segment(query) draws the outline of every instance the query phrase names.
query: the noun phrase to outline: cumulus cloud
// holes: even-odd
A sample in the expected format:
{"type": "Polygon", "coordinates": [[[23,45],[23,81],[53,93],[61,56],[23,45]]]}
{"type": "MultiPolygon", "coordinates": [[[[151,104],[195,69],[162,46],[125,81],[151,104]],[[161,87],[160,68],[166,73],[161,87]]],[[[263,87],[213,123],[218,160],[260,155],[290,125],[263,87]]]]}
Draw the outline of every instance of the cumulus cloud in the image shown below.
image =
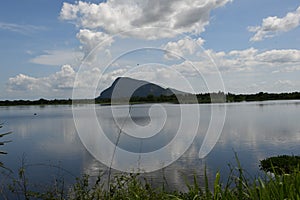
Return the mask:
{"type": "Polygon", "coordinates": [[[56,90],[72,89],[73,88],[74,80],[76,73],[70,65],[63,65],[61,68],[61,70],[50,76],[45,79],[51,87],[52,88],[56,90]]]}
{"type": "Polygon", "coordinates": [[[31,99],[31,95],[40,97],[57,98],[71,98],[74,87],[83,91],[83,94],[87,94],[89,96],[81,96],[81,98],[94,98],[93,94],[98,95],[99,91],[103,90],[105,85],[99,85],[102,86],[94,91],[92,86],[96,83],[97,84],[101,75],[100,69],[96,68],[90,68],[89,70],[83,71],[79,74],[69,65],[63,65],[60,70],[48,76],[44,77],[32,77],[27,75],[21,74],[18,75],[9,79],[7,85],[7,91],[20,94],[25,98],[29,95],[31,99]],[[74,79],[78,76],[76,80],[74,79]]]}
{"type": "Polygon", "coordinates": [[[9,78],[8,86],[8,90],[11,91],[31,91],[36,89],[40,85],[37,85],[38,79],[36,78],[30,77],[26,75],[22,74],[20,74],[15,77],[11,78],[9,78]]]}
{"type": "Polygon", "coordinates": [[[32,92],[40,94],[49,93],[50,91],[54,92],[59,90],[64,91],[67,89],[71,89],[73,88],[74,80],[76,74],[72,67],[69,65],[62,65],[61,70],[47,77],[43,77],[39,78],[32,77],[22,74],[20,74],[15,77],[9,78],[7,85],[8,91],[21,91],[26,93],[28,92],[32,92]]]}
{"type": "Polygon", "coordinates": [[[228,55],[235,57],[242,58],[249,58],[249,57],[253,58],[253,56],[255,56],[258,52],[258,50],[253,48],[247,48],[249,49],[241,50],[233,50],[228,53],[228,55]]]}
{"type": "Polygon", "coordinates": [[[265,18],[262,20],[262,24],[259,26],[252,26],[248,27],[249,32],[253,32],[256,34],[252,37],[251,37],[250,41],[260,41],[266,38],[274,37],[277,34],[281,32],[286,32],[291,30],[299,26],[300,24],[300,6],[295,10],[297,11],[287,13],[287,15],[282,18],[275,16],[265,18]]]}
{"type": "MultiPolygon", "coordinates": [[[[196,67],[201,71],[205,73],[211,73],[211,66],[215,63],[221,72],[230,72],[255,71],[265,69],[272,69],[276,68],[277,72],[290,72],[299,70],[300,66],[300,50],[294,49],[288,49],[260,51],[254,48],[248,48],[250,49],[238,50],[234,50],[227,52],[219,51],[221,52],[216,52],[212,50],[206,50],[202,53],[198,55],[201,58],[206,57],[202,54],[207,54],[212,58],[213,62],[209,60],[210,59],[199,59],[201,61],[193,62],[196,67]]],[[[187,68],[186,66],[182,68],[187,68]]]]}
{"type": "Polygon", "coordinates": [[[165,45],[162,48],[166,50],[165,58],[168,59],[172,59],[180,57],[182,57],[187,54],[194,54],[197,49],[204,43],[204,40],[202,38],[194,39],[188,37],[179,40],[175,42],[169,42],[165,45]]]}
{"type": "Polygon", "coordinates": [[[300,51],[295,49],[291,49],[279,50],[274,49],[274,50],[267,51],[257,55],[257,58],[259,61],[273,63],[299,63],[300,59],[300,51]]]}
{"type": "Polygon", "coordinates": [[[74,4],[64,3],[60,14],[60,18],[75,23],[78,27],[87,29],[98,30],[107,34],[113,34],[120,33],[126,36],[132,36],[147,39],[155,39],[159,38],[172,37],[177,34],[182,33],[192,33],[199,34],[205,30],[205,26],[209,24],[209,17],[211,10],[222,6],[231,1],[232,0],[213,0],[207,1],[199,0],[193,1],[189,0],[181,1],[177,0],[173,1],[167,0],[151,0],[143,1],[133,0],[129,1],[115,0],[109,0],[106,2],[102,2],[98,4],[90,3],[79,1],[74,4]],[[161,29],[146,31],[131,31],[137,28],[146,28],[149,27],[157,27],[161,29]]]}
{"type": "MultiPolygon", "coordinates": [[[[217,72],[213,62],[209,59],[201,59],[194,61],[185,61],[181,63],[172,65],[165,67],[165,65],[153,66],[152,64],[139,66],[134,68],[128,66],[116,68],[103,74],[99,68],[88,68],[88,70],[81,72],[79,77],[74,83],[76,73],[70,65],[63,65],[59,71],[46,77],[37,78],[22,74],[16,76],[9,79],[7,86],[9,91],[16,92],[14,91],[24,92],[21,94],[34,94],[40,97],[50,95],[49,98],[62,96],[63,98],[71,96],[74,85],[82,90],[84,95],[80,97],[92,98],[98,95],[103,89],[107,87],[119,76],[126,76],[151,81],[169,87],[174,87],[178,89],[189,91],[188,88],[182,87],[178,79],[178,75],[188,78],[198,77],[202,75],[209,76],[217,72]],[[96,89],[91,86],[100,81],[96,89]]],[[[203,53],[208,54],[212,57],[221,73],[225,74],[249,72],[255,73],[260,72],[266,73],[274,71],[288,73],[300,70],[300,50],[293,49],[277,50],[260,51],[254,48],[240,50],[234,50],[227,52],[216,52],[212,50],[207,50],[203,53]]],[[[292,88],[296,87],[292,81],[284,80],[286,81],[279,81],[275,84],[283,90],[288,87],[292,88]]],[[[200,57],[204,55],[197,55],[200,57]]],[[[260,87],[257,85],[256,89],[260,87]]]]}
{"type": "Polygon", "coordinates": [[[76,35],[82,46],[83,51],[87,54],[92,50],[98,45],[100,45],[99,49],[104,49],[105,47],[110,46],[113,41],[113,38],[107,34],[106,34],[102,32],[98,32],[87,29],[81,29],[77,35],[76,35]]]}
{"type": "MultiPolygon", "coordinates": [[[[56,66],[60,66],[68,63],[72,65],[76,65],[83,57],[83,53],[79,51],[70,50],[66,49],[68,50],[48,50],[44,51],[44,54],[37,56],[31,59],[30,60],[31,63],[46,65],[56,66]]],[[[27,52],[30,53],[32,52],[27,52]]]]}
{"type": "MultiPolygon", "coordinates": [[[[76,36],[80,43],[86,59],[84,61],[88,65],[92,68],[97,67],[102,70],[101,67],[108,63],[102,60],[111,56],[119,56],[114,54],[122,52],[123,50],[127,51],[127,46],[131,41],[130,45],[136,41],[138,42],[143,41],[156,40],[168,38],[176,38],[182,34],[186,34],[196,36],[203,32],[209,23],[210,14],[212,10],[225,5],[233,0],[175,0],[148,0],[144,1],[132,0],[128,1],[116,0],[108,0],[108,1],[97,3],[92,3],[80,1],[73,3],[64,2],[60,14],[60,19],[69,22],[74,23],[79,30],[76,36]],[[100,49],[101,53],[97,52],[89,53],[102,42],[100,49]],[[113,44],[115,40],[119,42],[116,46],[113,44]],[[115,47],[121,44],[122,49],[115,47]]],[[[202,38],[194,39],[184,38],[174,42],[170,42],[163,46],[167,51],[171,51],[181,56],[189,54],[194,54],[198,45],[202,45],[204,41],[202,38]]],[[[102,78],[111,81],[112,78],[127,70],[123,68],[102,76],[102,78]]],[[[86,77],[83,73],[78,83],[83,84],[86,77]]],[[[90,73],[89,66],[87,68],[84,73],[90,73]]],[[[157,47],[163,47],[160,42],[157,47]]],[[[165,57],[171,58],[171,56],[166,54],[165,57]]],[[[140,45],[131,45],[135,47],[140,45]]]]}
{"type": "MultiPolygon", "coordinates": [[[[62,66],[59,71],[46,77],[33,77],[22,74],[10,78],[7,84],[9,91],[31,92],[38,96],[47,93],[53,96],[57,94],[71,95],[74,85],[83,91],[83,98],[95,97],[87,95],[98,93],[118,77],[124,75],[155,82],[170,81],[163,84],[169,87],[174,86],[180,88],[181,83],[177,80],[177,72],[187,77],[196,78],[200,73],[210,75],[216,72],[215,63],[222,73],[235,72],[240,74],[244,72],[264,70],[269,72],[291,72],[299,70],[300,64],[300,50],[294,49],[279,49],[263,51],[253,48],[238,50],[226,51],[203,50],[198,48],[205,42],[199,35],[208,26],[211,11],[228,3],[233,0],[147,0],[143,1],[133,0],[128,1],[116,0],[109,0],[99,3],[91,3],[80,1],[73,3],[63,3],[59,19],[73,23],[77,26],[78,30],[76,37],[80,43],[81,52],[66,50],[47,51],[29,61],[33,63],[48,65],[62,66]],[[169,53],[145,54],[146,59],[134,51],[122,58],[117,56],[130,49],[139,49],[149,45],[164,49],[169,53]],[[81,70],[75,82],[76,73],[72,67],[77,65],[74,60],[85,63],[87,56],[98,44],[102,44],[99,49],[102,54],[95,53],[97,60],[89,60],[85,70],[81,70]],[[152,63],[153,59],[169,67],[163,68],[150,66],[148,70],[142,71],[141,66],[148,61],[152,63]],[[106,70],[102,67],[110,63],[111,58],[118,58],[120,62],[120,66],[106,70]],[[177,60],[172,60],[179,56],[192,58],[192,62],[177,60]],[[90,92],[90,88],[102,77],[96,91],[90,92]],[[182,37],[185,33],[192,37],[182,37]],[[132,70],[135,66],[138,70],[132,70]],[[168,59],[164,61],[163,56],[168,59]],[[112,36],[118,34],[116,38],[112,36]],[[137,63],[142,64],[137,67],[137,63]]],[[[299,25],[300,6],[295,12],[288,13],[284,18],[270,17],[264,19],[261,26],[249,27],[249,31],[256,33],[250,40],[258,41],[268,37],[272,37],[277,33],[291,30],[299,25]]],[[[0,28],[6,27],[0,23],[0,28]]],[[[281,85],[288,82],[281,81],[281,85]]],[[[6,26],[11,28],[15,26],[6,26]]]]}

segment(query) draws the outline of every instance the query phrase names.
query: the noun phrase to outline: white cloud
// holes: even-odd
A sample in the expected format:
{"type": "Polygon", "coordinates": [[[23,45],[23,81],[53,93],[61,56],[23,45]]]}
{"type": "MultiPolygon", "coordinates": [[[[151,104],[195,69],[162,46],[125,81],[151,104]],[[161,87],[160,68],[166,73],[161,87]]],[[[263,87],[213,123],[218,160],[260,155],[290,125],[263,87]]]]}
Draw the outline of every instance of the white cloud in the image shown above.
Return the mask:
{"type": "Polygon", "coordinates": [[[203,45],[204,41],[202,38],[194,39],[192,39],[188,37],[179,40],[175,42],[169,42],[165,45],[162,48],[166,50],[165,58],[168,59],[172,59],[180,57],[182,57],[187,54],[192,55],[190,54],[194,54],[197,49],[199,49],[199,46],[203,45]]]}
{"type": "Polygon", "coordinates": [[[84,51],[84,52],[88,53],[98,45],[101,44],[101,49],[103,49],[107,46],[110,46],[113,41],[113,38],[109,36],[109,35],[102,32],[90,31],[92,30],[85,29],[81,29],[77,35],[76,35],[80,42],[83,46],[82,47],[84,51]]]}
{"type": "Polygon", "coordinates": [[[250,49],[240,50],[233,50],[228,53],[228,55],[237,57],[242,58],[249,58],[249,57],[253,58],[253,56],[255,56],[258,52],[258,50],[253,48],[248,48],[250,49]]]}
{"type": "Polygon", "coordinates": [[[0,29],[6,30],[23,34],[28,34],[43,30],[46,30],[46,28],[42,26],[26,25],[17,24],[13,23],[0,22],[0,29]]]}
{"type": "MultiPolygon", "coordinates": [[[[18,75],[9,79],[7,85],[7,91],[12,93],[19,94],[23,99],[28,98],[37,97],[52,98],[71,98],[74,87],[74,85],[77,89],[82,91],[82,95],[81,98],[95,98],[94,94],[98,95],[107,85],[100,85],[99,88],[94,89],[93,85],[97,84],[101,75],[100,69],[96,68],[91,68],[78,74],[70,65],[63,65],[60,70],[48,76],[42,77],[32,77],[27,75],[21,74],[18,75]]],[[[113,73],[109,74],[113,76],[113,73]]]]}
{"type": "MultiPolygon", "coordinates": [[[[147,40],[156,40],[178,36],[186,33],[190,35],[197,35],[205,31],[205,26],[209,25],[210,12],[215,9],[224,5],[233,0],[179,0],[148,0],[144,1],[132,0],[128,1],[116,0],[109,0],[98,4],[78,1],[73,4],[69,3],[64,3],[60,13],[60,18],[75,24],[79,29],[79,31],[76,36],[80,43],[86,59],[83,61],[92,67],[98,67],[100,69],[108,63],[102,60],[109,56],[103,56],[104,53],[113,57],[118,57],[120,52],[127,51],[127,47],[131,46],[135,41],[139,42],[147,40]],[[98,51],[90,54],[93,49],[103,42],[101,50],[105,52],[100,55],[98,51]],[[118,41],[118,44],[113,45],[114,40],[118,41]],[[117,46],[121,44],[123,49],[117,46]],[[122,42],[123,39],[128,41],[122,42]]],[[[173,51],[180,55],[195,54],[198,45],[202,45],[204,41],[200,38],[196,39],[189,39],[185,38],[172,43],[168,43],[164,46],[166,50],[173,51]]],[[[116,76],[112,73],[118,75],[123,72],[123,68],[103,76],[102,78],[109,80],[116,76]],[[111,75],[111,78],[106,77],[111,75]]],[[[87,76],[81,74],[78,83],[83,85],[87,76]]],[[[89,73],[91,69],[86,69],[83,73],[89,73]]],[[[149,76],[148,72],[144,75],[149,76]]],[[[158,47],[162,45],[161,42],[158,47]]]]}
{"type": "Polygon", "coordinates": [[[281,32],[286,32],[291,30],[299,26],[300,24],[300,6],[295,10],[297,11],[287,13],[287,15],[282,18],[275,16],[264,18],[261,26],[254,26],[248,27],[249,32],[253,32],[256,34],[249,40],[252,41],[260,41],[266,38],[274,37],[277,34],[281,32]]]}
{"type": "Polygon", "coordinates": [[[62,65],[61,70],[47,77],[43,77],[39,78],[32,77],[22,74],[20,74],[15,77],[9,78],[7,85],[7,88],[9,92],[19,91],[24,93],[25,94],[29,92],[38,95],[42,96],[46,94],[54,95],[55,97],[55,92],[59,91],[64,93],[67,90],[69,90],[73,88],[74,80],[76,74],[72,67],[69,65],[62,65]]]}
{"type": "Polygon", "coordinates": [[[108,73],[103,76],[101,82],[104,86],[108,87],[117,77],[130,77],[136,79],[143,80],[154,83],[166,88],[168,88],[166,87],[175,88],[179,90],[188,91],[192,92],[191,87],[188,87],[185,81],[185,76],[182,72],[182,71],[177,70],[174,66],[170,67],[167,67],[163,65],[150,63],[152,64],[147,64],[139,66],[140,67],[130,68],[126,68],[118,69],[108,73]]]}
{"type": "Polygon", "coordinates": [[[192,62],[188,61],[183,61],[182,63],[173,65],[172,64],[172,68],[179,72],[183,75],[187,77],[193,77],[200,76],[200,74],[208,74],[215,73],[216,71],[212,63],[208,60],[203,60],[205,61],[196,61],[192,62]]]}
{"type": "MultiPolygon", "coordinates": [[[[217,72],[212,61],[206,57],[206,59],[202,59],[203,54],[200,54],[200,59],[191,62],[185,61],[179,64],[175,64],[168,67],[162,64],[157,66],[152,64],[132,67],[126,65],[117,67],[115,70],[109,71],[102,75],[100,68],[95,67],[91,67],[81,72],[75,83],[77,88],[83,91],[83,97],[90,98],[97,96],[103,89],[107,87],[119,76],[128,76],[155,82],[160,83],[168,87],[174,87],[178,89],[187,89],[180,86],[181,83],[177,81],[178,76],[177,73],[187,78],[193,78],[205,75],[209,77],[217,72]],[[96,89],[90,86],[94,85],[100,81],[96,89]]],[[[219,69],[223,75],[238,74],[250,78],[252,74],[258,73],[262,74],[275,72],[280,73],[286,73],[295,72],[300,70],[300,50],[293,49],[261,51],[252,48],[241,50],[235,50],[227,52],[215,52],[211,49],[201,53],[208,53],[215,61],[219,69]]],[[[76,73],[70,65],[63,65],[60,71],[45,77],[38,78],[20,74],[15,77],[10,78],[7,85],[10,92],[18,91],[25,95],[30,93],[40,97],[45,97],[50,96],[50,98],[57,97],[70,97],[73,90],[76,73]]],[[[293,81],[285,82],[282,81],[275,84],[280,88],[293,88],[293,81]]],[[[254,79],[255,84],[255,77],[251,77],[254,79]]],[[[257,86],[256,89],[261,86],[257,86]]]]}
{"type": "Polygon", "coordinates": [[[275,85],[286,86],[294,86],[294,83],[292,81],[288,80],[279,80],[275,82],[275,85]]]}
{"type": "MultiPolygon", "coordinates": [[[[70,97],[73,88],[76,72],[71,66],[78,66],[79,62],[83,62],[85,69],[79,73],[79,77],[76,81],[75,85],[89,95],[99,92],[110,84],[116,78],[125,74],[138,78],[153,81],[168,82],[163,84],[180,88],[181,82],[176,81],[177,74],[171,72],[178,72],[184,76],[194,78],[199,75],[198,70],[203,74],[213,76],[216,71],[213,62],[204,54],[209,54],[223,74],[242,74],[249,77],[255,72],[269,73],[273,71],[289,73],[300,70],[300,50],[294,49],[279,49],[263,51],[253,48],[238,50],[216,52],[212,50],[203,51],[200,47],[205,41],[198,35],[204,31],[209,22],[211,11],[226,4],[232,0],[147,0],[143,1],[133,0],[126,1],[118,0],[108,0],[97,4],[80,1],[73,3],[64,3],[60,13],[60,18],[75,24],[79,30],[76,36],[80,43],[82,52],[63,50],[45,51],[43,55],[37,56],[29,61],[33,63],[48,65],[62,66],[60,71],[45,77],[33,77],[21,74],[9,79],[8,86],[9,91],[16,91],[29,92],[37,96],[51,95],[50,97],[62,95],[70,97]],[[132,49],[141,49],[146,46],[155,46],[160,50],[160,46],[171,53],[163,55],[168,59],[173,59],[175,54],[189,58],[196,69],[188,62],[178,63],[182,60],[164,60],[162,51],[156,54],[149,52],[143,54],[138,51],[132,51],[132,49]],[[101,43],[100,50],[102,54],[95,53],[96,58],[91,64],[85,60],[91,51],[101,43]],[[168,68],[163,69],[156,66],[148,70],[141,71],[140,67],[146,62],[160,63],[168,68]],[[108,66],[114,57],[120,65],[105,71],[104,67],[108,66]],[[91,86],[96,84],[102,74],[102,77],[96,91],[91,92],[91,86]],[[184,37],[185,33],[192,37],[184,37]],[[117,37],[112,37],[117,33],[117,37]],[[140,64],[138,68],[136,63],[140,64]]],[[[256,41],[273,36],[279,32],[287,31],[299,26],[300,6],[295,12],[289,13],[284,18],[272,17],[264,19],[262,25],[257,27],[248,27],[255,34],[251,40],[256,41]]],[[[28,51],[29,54],[36,55],[35,53],[28,51]]],[[[7,26],[13,30],[14,26],[7,26]]],[[[81,96],[88,98],[93,96],[81,96]]],[[[19,30],[16,26],[15,31],[19,30]]]]}
{"type": "Polygon", "coordinates": [[[77,15],[77,13],[79,10],[79,4],[81,4],[84,2],[79,2],[78,5],[75,5],[64,2],[63,5],[62,9],[61,10],[60,17],[65,20],[71,20],[76,19],[77,15]]]}
{"type": "Polygon", "coordinates": [[[102,86],[106,87],[107,86],[115,80],[116,78],[124,76],[128,70],[127,68],[120,68],[122,69],[117,69],[111,72],[103,74],[101,78],[101,84],[103,84],[102,86]]]}
{"type": "Polygon", "coordinates": [[[70,65],[64,65],[61,67],[61,71],[59,71],[52,75],[44,79],[47,83],[48,82],[52,89],[58,90],[73,89],[74,80],[76,73],[70,65]]]}
{"type": "MultiPolygon", "coordinates": [[[[197,88],[200,88],[203,81],[198,79],[205,78],[211,85],[216,81],[214,77],[217,77],[219,71],[225,77],[230,77],[230,81],[227,82],[230,89],[235,88],[234,91],[255,92],[262,91],[285,91],[285,89],[290,90],[297,87],[292,80],[279,83],[277,80],[268,80],[268,86],[257,84],[257,78],[258,76],[263,79],[275,70],[286,73],[295,72],[300,70],[300,50],[292,49],[273,50],[263,51],[253,48],[247,48],[249,49],[216,52],[212,50],[207,50],[198,55],[200,59],[192,61],[183,61],[182,63],[170,65],[170,66],[150,64],[137,67],[121,68],[112,72],[108,73],[104,76],[106,81],[106,86],[108,86],[114,81],[116,77],[125,76],[154,82],[165,86],[183,90],[189,90],[185,87],[184,89],[180,84],[177,73],[188,79],[192,79],[196,78],[198,80],[197,84],[197,88]],[[208,56],[203,54],[209,54],[215,62],[218,68],[215,67],[213,62],[208,56]],[[294,84],[295,85],[288,85],[287,82],[294,84]],[[275,90],[277,85],[280,90],[275,90]]],[[[201,91],[206,91],[205,89],[201,88],[201,91]]],[[[219,87],[215,87],[216,92],[219,87]]]]}
{"type": "Polygon", "coordinates": [[[277,73],[281,72],[288,73],[300,71],[300,64],[299,64],[295,66],[291,66],[285,67],[282,69],[276,70],[271,72],[273,73],[277,73]]]}
{"type": "Polygon", "coordinates": [[[278,79],[280,80],[270,81],[264,84],[263,88],[265,89],[263,90],[274,92],[292,92],[297,90],[294,88],[299,88],[299,84],[296,84],[298,83],[291,80],[283,79],[278,79]]]}
{"type": "Polygon", "coordinates": [[[66,64],[68,64],[75,65],[79,63],[83,57],[83,53],[81,52],[67,49],[65,50],[48,50],[44,51],[44,54],[31,59],[30,60],[31,63],[46,65],[56,66],[60,66],[66,64]]]}
{"type": "Polygon", "coordinates": [[[172,1],[168,0],[151,0],[143,1],[133,0],[129,1],[115,0],[109,0],[106,2],[102,2],[98,4],[90,3],[79,1],[74,4],[64,3],[59,17],[64,20],[72,21],[79,27],[87,29],[100,30],[107,34],[114,34],[122,32],[122,35],[131,36],[147,39],[153,39],[169,37],[182,33],[192,33],[199,34],[205,30],[205,26],[209,24],[209,17],[211,10],[222,6],[231,1],[232,0],[208,0],[210,1],[196,0],[193,1],[189,0],[182,1],[176,0],[172,1]],[[161,29],[152,29],[148,31],[131,31],[137,28],[146,28],[148,27],[157,27],[161,29]]]}
{"type": "Polygon", "coordinates": [[[31,77],[28,76],[23,74],[20,74],[15,77],[11,78],[9,78],[8,85],[8,90],[11,91],[30,91],[34,90],[41,85],[37,85],[38,79],[31,77]]]}
{"type": "MultiPolygon", "coordinates": [[[[221,71],[249,71],[267,68],[269,67],[282,69],[287,68],[291,70],[295,70],[299,68],[300,62],[300,50],[294,49],[290,49],[270,50],[262,52],[258,50],[253,48],[242,50],[234,50],[227,53],[225,52],[215,52],[212,50],[206,50],[206,53],[210,55],[215,61],[217,65],[221,71]]],[[[203,65],[208,65],[208,63],[203,63],[203,65]]]]}
{"type": "MultiPolygon", "coordinates": [[[[294,49],[282,49],[262,51],[254,48],[247,48],[249,49],[235,50],[224,52],[225,51],[216,52],[212,50],[200,51],[199,58],[192,61],[184,61],[181,63],[172,65],[163,69],[151,64],[149,69],[145,70],[138,68],[134,71],[128,70],[127,74],[131,77],[160,83],[163,81],[168,81],[164,86],[185,90],[188,88],[182,88],[177,75],[169,72],[177,72],[188,79],[197,79],[197,83],[193,84],[201,91],[207,91],[202,87],[203,83],[203,80],[198,80],[202,77],[212,85],[216,80],[218,70],[226,80],[226,87],[236,92],[241,92],[276,91],[276,92],[285,91],[290,91],[295,90],[299,84],[296,84],[294,80],[283,79],[280,81],[276,80],[277,75],[273,77],[269,75],[275,70],[279,72],[288,73],[300,71],[300,50],[294,49]],[[214,60],[210,60],[206,54],[207,54],[214,60]],[[267,79],[262,86],[261,82],[267,79]],[[215,62],[218,68],[215,67],[213,61],[215,62]]],[[[217,91],[218,87],[212,87],[217,91]]]]}
{"type": "Polygon", "coordinates": [[[264,52],[260,54],[256,57],[259,61],[271,63],[275,64],[276,63],[299,63],[300,61],[300,50],[293,49],[279,50],[275,50],[277,49],[273,50],[272,50],[264,52]]]}

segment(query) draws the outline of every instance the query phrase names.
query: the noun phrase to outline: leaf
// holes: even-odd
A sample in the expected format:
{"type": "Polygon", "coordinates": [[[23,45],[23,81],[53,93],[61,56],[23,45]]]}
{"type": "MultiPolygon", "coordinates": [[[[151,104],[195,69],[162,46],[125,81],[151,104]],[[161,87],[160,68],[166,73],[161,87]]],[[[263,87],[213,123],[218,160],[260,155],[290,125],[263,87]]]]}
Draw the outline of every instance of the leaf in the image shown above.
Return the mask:
{"type": "Polygon", "coordinates": [[[0,134],[0,137],[2,137],[6,135],[11,134],[13,132],[8,132],[6,133],[0,134]]]}

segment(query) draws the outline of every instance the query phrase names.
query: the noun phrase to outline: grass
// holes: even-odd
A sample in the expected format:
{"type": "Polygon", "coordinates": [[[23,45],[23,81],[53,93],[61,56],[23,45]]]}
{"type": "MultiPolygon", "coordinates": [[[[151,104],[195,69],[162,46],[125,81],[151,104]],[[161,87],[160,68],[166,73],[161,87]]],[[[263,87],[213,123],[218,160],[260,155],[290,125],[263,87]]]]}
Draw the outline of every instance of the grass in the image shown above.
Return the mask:
{"type": "MultiPolygon", "coordinates": [[[[0,142],[0,146],[2,146],[6,144],[7,143],[12,142],[10,141],[5,140],[7,141],[5,141],[1,140],[0,142]]],[[[0,133],[0,137],[1,139],[5,136],[9,134],[11,134],[11,132],[8,132],[4,133],[0,133]]],[[[1,155],[6,154],[8,153],[0,149],[0,155],[3,154],[1,155]]],[[[5,168],[4,164],[0,161],[0,168],[5,168]]],[[[0,128],[4,127],[3,126],[3,124],[0,124],[0,128]]]]}
{"type": "Polygon", "coordinates": [[[14,179],[9,188],[13,199],[43,199],[64,200],[62,199],[79,200],[110,199],[114,200],[125,199],[142,200],[159,199],[193,200],[200,199],[263,199],[300,199],[300,173],[299,168],[295,168],[290,174],[272,174],[265,172],[265,176],[251,179],[245,177],[245,173],[237,159],[237,167],[230,167],[229,177],[225,178],[225,182],[220,181],[224,179],[218,171],[213,181],[213,185],[210,185],[205,169],[204,180],[199,181],[195,176],[193,181],[186,184],[188,189],[186,192],[166,190],[164,187],[153,187],[148,181],[138,174],[121,174],[113,176],[110,182],[109,191],[101,175],[96,179],[91,179],[88,174],[76,179],[76,183],[66,189],[63,180],[56,180],[53,185],[43,186],[43,191],[36,191],[32,190],[26,176],[26,169],[21,167],[18,174],[18,178],[14,179]],[[200,185],[200,182],[205,184],[200,185]]]}

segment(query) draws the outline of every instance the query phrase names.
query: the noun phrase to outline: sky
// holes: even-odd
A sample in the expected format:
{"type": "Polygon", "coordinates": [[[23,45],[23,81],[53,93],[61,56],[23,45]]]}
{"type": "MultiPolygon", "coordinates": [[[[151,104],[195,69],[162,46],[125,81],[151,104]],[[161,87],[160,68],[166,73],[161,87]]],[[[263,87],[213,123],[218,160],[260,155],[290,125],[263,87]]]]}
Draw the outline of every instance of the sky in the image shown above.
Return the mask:
{"type": "Polygon", "coordinates": [[[221,91],[235,93],[277,92],[287,92],[300,91],[300,0],[159,0],[130,0],[126,1],[118,0],[65,1],[57,0],[11,0],[2,2],[0,9],[0,100],[20,99],[88,98],[97,96],[119,76],[125,76],[150,81],[164,86],[195,93],[221,91]]]}

